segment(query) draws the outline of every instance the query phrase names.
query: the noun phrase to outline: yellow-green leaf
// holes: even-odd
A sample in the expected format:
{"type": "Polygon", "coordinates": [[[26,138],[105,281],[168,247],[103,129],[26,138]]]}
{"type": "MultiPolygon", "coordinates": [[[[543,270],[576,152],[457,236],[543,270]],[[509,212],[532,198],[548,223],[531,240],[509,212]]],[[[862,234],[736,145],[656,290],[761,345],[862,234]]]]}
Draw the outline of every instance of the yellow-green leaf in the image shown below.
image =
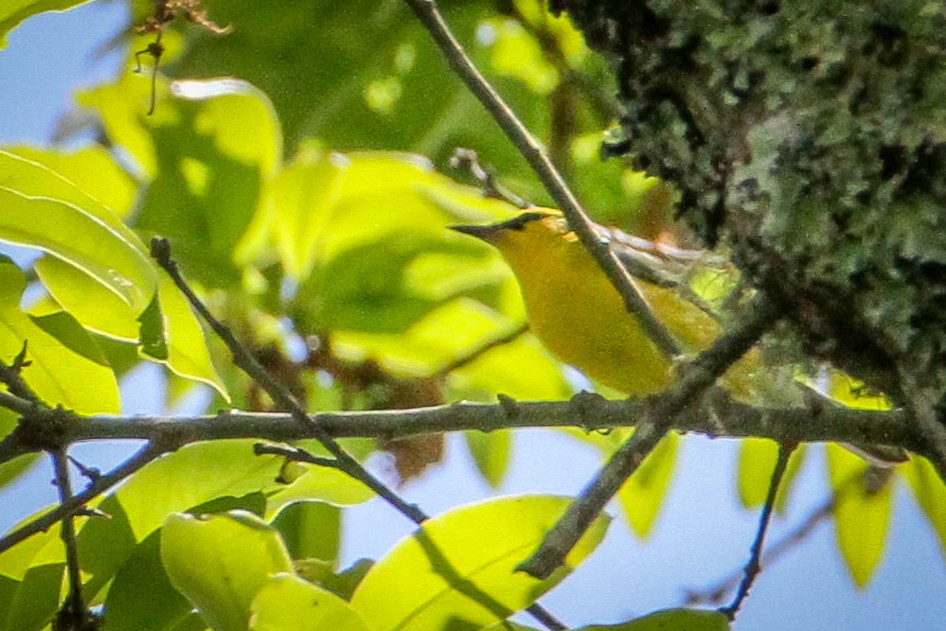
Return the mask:
{"type": "Polygon", "coordinates": [[[158,293],[168,351],[166,365],[177,375],[204,383],[216,389],[226,400],[230,398],[225,385],[214,367],[203,331],[186,298],[163,270],[160,274],[158,293]]]}
{"type": "Polygon", "coordinates": [[[0,214],[0,240],[42,249],[83,271],[122,299],[137,313],[144,311],[154,294],[155,273],[151,263],[141,250],[118,229],[91,213],[71,203],[57,199],[27,196],[13,189],[0,186],[0,203],[5,211],[0,214]]]}
{"type": "Polygon", "coordinates": [[[730,627],[729,621],[723,613],[713,611],[679,608],[658,611],[625,623],[609,625],[596,625],[578,628],[574,631],[727,631],[730,627]]]}
{"type": "Polygon", "coordinates": [[[42,165],[62,176],[77,187],[82,193],[96,200],[120,217],[125,217],[131,210],[137,191],[137,185],[127,172],[122,168],[105,147],[99,145],[95,145],[69,152],[55,148],[42,148],[26,145],[22,146],[8,147],[9,152],[26,159],[42,165]]]}
{"type": "Polygon", "coordinates": [[[632,530],[640,537],[646,537],[651,531],[670,485],[678,451],[679,436],[675,433],[669,433],[661,441],[629,480],[620,489],[618,497],[632,530]]]}
{"type": "Polygon", "coordinates": [[[262,586],[273,576],[282,572],[292,572],[292,561],[280,538],[277,530],[250,513],[243,511],[234,511],[221,515],[213,515],[197,518],[187,514],[176,514],[167,519],[161,531],[161,558],[172,584],[191,601],[214,631],[242,631],[248,628],[251,604],[262,586]]]}
{"type": "Polygon", "coordinates": [[[946,487],[933,466],[927,459],[914,455],[911,462],[898,468],[907,479],[921,509],[938,537],[942,552],[946,555],[946,487]]]}
{"type": "MultiPolygon", "coordinates": [[[[831,485],[837,495],[835,514],[836,537],[843,559],[857,587],[865,587],[881,560],[889,528],[892,511],[892,485],[889,478],[878,484],[878,488],[871,488],[864,475],[870,466],[859,457],[836,445],[828,444],[827,449],[828,463],[831,485]]],[[[874,472],[882,476],[889,476],[893,472],[881,470],[874,472]]]]}
{"type": "MultiPolygon", "coordinates": [[[[737,489],[740,500],[744,507],[751,508],[762,506],[768,494],[771,478],[778,455],[778,444],[772,440],[748,438],[741,442],[737,471],[737,489]]],[[[799,445],[792,453],[776,499],[776,508],[780,513],[786,508],[793,483],[804,459],[805,445],[799,445]]]]}
{"type": "Polygon", "coordinates": [[[492,488],[497,488],[501,483],[509,466],[512,450],[513,433],[509,431],[501,431],[485,432],[472,431],[464,433],[467,446],[481,475],[492,488]]]}
{"type": "Polygon", "coordinates": [[[375,631],[441,629],[450,624],[473,628],[490,625],[528,606],[559,582],[595,548],[607,529],[608,517],[598,517],[588,532],[566,559],[566,564],[547,580],[539,580],[517,571],[515,567],[529,556],[571,502],[570,498],[547,496],[521,496],[499,498],[455,508],[426,522],[418,531],[403,540],[373,566],[358,587],[352,599],[352,605],[375,631]]]}
{"type": "Polygon", "coordinates": [[[58,258],[46,255],[34,262],[35,271],[55,301],[89,330],[111,338],[124,341],[137,342],[139,333],[138,315],[129,303],[82,271],[58,258]]]}
{"type": "Polygon", "coordinates": [[[251,616],[249,628],[256,631],[371,631],[353,608],[338,596],[292,574],[284,573],[275,575],[266,582],[259,591],[251,606],[251,616]]]}
{"type": "Polygon", "coordinates": [[[94,344],[75,322],[63,314],[52,314],[53,321],[32,318],[20,310],[19,305],[25,281],[21,271],[13,264],[0,260],[0,359],[9,364],[26,344],[27,350],[26,358],[31,362],[22,372],[23,377],[41,399],[51,405],[60,405],[84,414],[117,413],[120,409],[118,384],[113,371],[104,361],[94,344]]]}
{"type": "Polygon", "coordinates": [[[272,516],[292,502],[318,500],[337,506],[348,506],[362,503],[374,497],[374,492],[350,476],[336,469],[302,464],[303,473],[288,484],[267,497],[267,516],[272,516]]]}

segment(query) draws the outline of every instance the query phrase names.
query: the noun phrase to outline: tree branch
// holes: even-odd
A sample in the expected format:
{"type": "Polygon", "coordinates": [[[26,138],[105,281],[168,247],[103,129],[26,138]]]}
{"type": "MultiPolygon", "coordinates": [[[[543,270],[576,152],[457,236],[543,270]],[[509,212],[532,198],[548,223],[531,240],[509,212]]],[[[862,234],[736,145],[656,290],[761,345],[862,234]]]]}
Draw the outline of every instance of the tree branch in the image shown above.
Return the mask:
{"type": "Polygon", "coordinates": [[[778,320],[778,311],[774,302],[761,295],[747,311],[745,320],[717,339],[713,346],[699,355],[696,359],[678,367],[678,379],[663,393],[648,399],[634,434],[618,449],[546,536],[541,545],[527,561],[518,568],[537,578],[547,578],[564,563],[566,557],[596,517],[629,477],[634,473],[672,425],[674,417],[686,410],[702,392],[711,386],[722,373],[756,343],[763,333],[778,320]]]}
{"type": "MultiPolygon", "coordinates": [[[[193,307],[227,346],[233,355],[236,365],[252,378],[265,390],[277,405],[290,411],[293,419],[301,427],[312,432],[314,436],[335,459],[335,467],[364,484],[395,509],[414,523],[420,526],[429,516],[416,505],[406,501],[398,494],[369,472],[328,433],[316,417],[309,417],[289,389],[266,370],[232,333],[228,327],[214,317],[181,276],[175,262],[171,257],[170,246],[167,240],[157,238],[152,241],[152,254],[158,263],[171,277],[175,284],[184,294],[193,307]]],[[[533,603],[525,609],[551,631],[563,630],[567,628],[538,603],[533,603]]]]}
{"type": "Polygon", "coordinates": [[[45,531],[57,522],[69,515],[73,515],[87,503],[139,470],[148,463],[166,453],[177,448],[171,443],[152,442],[140,450],[137,454],[109,473],[94,480],[85,491],[71,497],[43,515],[12,531],[0,540],[0,554],[32,535],[45,531]]]}
{"type": "Polygon", "coordinates": [[[725,614],[729,620],[733,621],[755,580],[762,568],[761,559],[764,542],[777,496],[791,455],[798,445],[794,443],[787,444],[781,443],[779,447],[778,456],[771,478],[767,495],[760,517],[756,535],[750,549],[750,558],[743,570],[743,577],[739,583],[736,595],[730,605],[720,609],[721,613],[725,614]]]}
{"type": "MultiPolygon", "coordinates": [[[[592,431],[631,426],[628,420],[644,415],[646,400],[610,400],[585,392],[569,401],[539,402],[515,402],[513,414],[503,405],[463,402],[434,407],[399,410],[328,412],[309,415],[334,438],[368,437],[391,440],[432,433],[474,430],[487,432],[501,429],[571,427],[592,431]]],[[[736,402],[725,396],[708,396],[677,414],[669,426],[673,430],[723,438],[761,437],[781,442],[860,442],[897,445],[929,458],[930,451],[927,439],[904,411],[873,411],[831,407],[817,409],[795,408],[760,408],[736,402]]],[[[285,442],[314,438],[314,431],[300,427],[290,413],[268,413],[223,411],[216,415],[182,416],[82,416],[66,412],[57,437],[65,444],[102,440],[142,440],[169,441],[179,445],[211,440],[236,439],[257,439],[285,442]]],[[[0,443],[0,464],[24,454],[42,451],[33,435],[42,424],[43,415],[37,421],[27,420],[0,443]]]]}
{"type": "Polygon", "coordinates": [[[290,412],[292,417],[301,428],[311,433],[337,461],[337,468],[361,482],[390,504],[399,512],[416,524],[422,523],[428,518],[418,507],[405,501],[392,490],[361,466],[322,426],[316,417],[310,417],[286,386],[268,372],[233,334],[228,327],[214,317],[185,281],[179,271],[175,261],[171,257],[170,244],[166,239],[154,238],[152,242],[152,255],[162,269],[166,271],[194,308],[229,349],[236,365],[261,386],[278,406],[290,412]]]}
{"type": "MultiPolygon", "coordinates": [[[[65,513],[61,520],[60,536],[64,544],[68,582],[68,594],[57,616],[56,628],[69,629],[84,629],[89,622],[89,613],[86,609],[82,593],[82,580],[73,514],[65,513]]],[[[65,504],[72,499],[72,487],[69,472],[69,463],[65,447],[50,452],[54,465],[56,485],[61,505],[65,504]]]]}
{"type": "Polygon", "coordinates": [[[449,65],[490,114],[533,169],[550,195],[565,215],[569,225],[620,294],[629,313],[638,318],[645,332],[661,351],[671,357],[681,356],[681,350],[677,342],[652,312],[638,290],[630,275],[605,242],[601,240],[591,221],[542,146],[473,64],[441,15],[434,0],[404,0],[424,25],[442,51],[449,65]]]}

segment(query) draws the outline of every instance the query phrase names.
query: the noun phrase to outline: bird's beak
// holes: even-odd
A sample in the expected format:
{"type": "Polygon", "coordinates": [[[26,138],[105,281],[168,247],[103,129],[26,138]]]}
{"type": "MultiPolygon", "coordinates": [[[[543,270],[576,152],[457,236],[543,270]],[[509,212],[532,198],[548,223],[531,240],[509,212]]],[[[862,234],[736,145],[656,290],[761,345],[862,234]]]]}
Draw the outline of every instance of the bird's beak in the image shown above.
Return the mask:
{"type": "Polygon", "coordinates": [[[452,230],[478,238],[489,243],[494,243],[500,231],[495,225],[454,225],[448,227],[452,230]]]}

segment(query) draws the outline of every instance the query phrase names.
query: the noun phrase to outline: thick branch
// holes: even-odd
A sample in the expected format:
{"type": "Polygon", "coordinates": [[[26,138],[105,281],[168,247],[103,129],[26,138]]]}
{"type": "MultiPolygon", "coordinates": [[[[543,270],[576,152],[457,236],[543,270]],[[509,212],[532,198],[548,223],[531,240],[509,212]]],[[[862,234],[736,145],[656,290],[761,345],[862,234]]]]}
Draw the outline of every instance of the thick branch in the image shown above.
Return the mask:
{"type": "MultiPolygon", "coordinates": [[[[575,427],[593,431],[628,426],[643,413],[644,402],[640,400],[615,401],[584,393],[569,401],[545,402],[519,402],[509,405],[461,402],[443,406],[416,409],[318,413],[310,417],[335,438],[364,437],[395,439],[430,433],[471,430],[490,431],[513,428],[575,427]]],[[[924,435],[904,411],[877,412],[836,407],[777,409],[756,408],[721,397],[707,397],[677,414],[670,426],[673,430],[730,438],[761,437],[781,442],[855,442],[897,445],[924,456],[930,456],[930,448],[924,435]]],[[[179,445],[211,440],[252,438],[284,442],[314,437],[314,432],[304,428],[287,413],[258,413],[225,410],[219,414],[187,417],[144,416],[69,416],[57,437],[65,444],[101,440],[148,440],[167,441],[179,445]]],[[[20,455],[40,451],[32,434],[43,429],[43,418],[24,423],[0,443],[0,464],[20,455]]]]}

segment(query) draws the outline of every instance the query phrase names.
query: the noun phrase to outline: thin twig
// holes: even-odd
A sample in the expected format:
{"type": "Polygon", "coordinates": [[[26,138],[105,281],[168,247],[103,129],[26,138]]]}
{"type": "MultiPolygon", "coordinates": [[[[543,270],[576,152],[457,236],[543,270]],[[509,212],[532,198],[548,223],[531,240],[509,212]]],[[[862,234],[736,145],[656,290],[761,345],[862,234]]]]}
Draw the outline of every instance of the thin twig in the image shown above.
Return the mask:
{"type": "Polygon", "coordinates": [[[744,567],[744,575],[740,582],[735,596],[731,604],[719,610],[731,621],[733,621],[761,569],[760,561],[765,537],[771,518],[777,495],[779,490],[791,455],[797,447],[797,443],[779,444],[778,457],[771,478],[767,496],[761,512],[756,535],[750,549],[750,559],[744,567]]]}
{"type": "Polygon", "coordinates": [[[571,228],[607,276],[621,296],[628,311],[639,319],[645,332],[660,350],[670,357],[681,356],[681,350],[678,343],[651,311],[628,272],[621,264],[605,242],[600,239],[591,221],[538,140],[533,136],[496,91],[476,68],[444,20],[434,0],[405,0],[440,48],[450,66],[491,115],[530,165],[565,216],[571,228]]]}
{"type": "Polygon", "coordinates": [[[509,343],[519,338],[528,331],[528,324],[522,324],[507,332],[491,339],[487,340],[463,356],[453,360],[438,370],[432,377],[439,378],[445,377],[450,373],[469,364],[482,356],[491,350],[509,343]]]}
{"type": "MultiPolygon", "coordinates": [[[[0,406],[23,415],[31,413],[36,406],[31,401],[24,399],[9,392],[0,390],[0,406]]],[[[5,381],[2,377],[0,381],[5,381]]]]}
{"type": "MultiPolygon", "coordinates": [[[[863,474],[859,472],[850,476],[809,513],[807,517],[783,537],[770,546],[768,550],[763,554],[762,561],[765,565],[770,565],[805,539],[812,533],[817,525],[832,515],[838,503],[840,494],[850,485],[857,481],[863,480],[863,474]]],[[[743,569],[738,569],[711,587],[699,590],[689,590],[685,597],[685,605],[690,606],[704,604],[713,604],[721,602],[726,594],[738,586],[744,575],[743,569]]]]}
{"type": "Polygon", "coordinates": [[[747,311],[745,319],[719,338],[710,349],[702,353],[694,360],[679,367],[680,376],[674,384],[663,393],[651,398],[645,406],[635,432],[614,454],[550,531],[532,557],[518,567],[534,577],[545,579],[564,563],[565,558],[608,502],[645,459],[671,427],[675,416],[708,387],[733,363],[739,359],[779,318],[774,303],[761,295],[747,311]]]}
{"type": "Polygon", "coordinates": [[[288,410],[301,428],[312,431],[315,437],[337,461],[337,468],[364,484],[409,519],[418,525],[428,518],[416,505],[408,503],[360,465],[317,421],[309,417],[291,392],[262,366],[250,352],[236,338],[228,327],[214,317],[182,277],[175,262],[171,257],[170,245],[166,239],[154,238],[152,242],[152,255],[158,263],[170,276],[176,285],[185,295],[192,306],[208,324],[214,332],[227,346],[233,356],[235,364],[245,372],[261,386],[278,406],[288,410]]]}
{"type": "Polygon", "coordinates": [[[169,451],[173,451],[177,447],[171,442],[152,442],[111,472],[102,476],[95,481],[84,491],[71,497],[46,513],[4,536],[0,541],[0,553],[4,552],[20,542],[35,534],[45,531],[54,524],[68,515],[73,515],[82,509],[84,505],[139,470],[148,463],[169,451]]]}
{"type": "Polygon", "coordinates": [[[11,395],[35,404],[41,403],[40,399],[22,376],[23,370],[31,366],[32,362],[28,358],[28,341],[24,341],[22,348],[9,365],[0,360],[0,382],[6,384],[11,395]]]}
{"type": "Polygon", "coordinates": [[[471,149],[459,147],[454,150],[449,162],[450,166],[454,168],[467,170],[473,178],[479,182],[484,197],[502,200],[522,210],[534,207],[534,205],[502,186],[497,181],[495,175],[480,164],[477,152],[471,149]]]}
{"type": "MultiPolygon", "coordinates": [[[[61,520],[60,536],[64,544],[68,582],[68,594],[58,615],[59,623],[57,627],[65,629],[81,629],[86,626],[88,615],[82,594],[82,582],[75,528],[72,515],[66,513],[61,520]]],[[[69,471],[69,463],[65,447],[49,453],[54,463],[55,477],[54,483],[58,492],[60,505],[66,505],[73,497],[69,471]]]]}
{"type": "Polygon", "coordinates": [[[306,450],[300,448],[284,445],[273,445],[261,443],[256,443],[253,449],[255,455],[274,455],[286,458],[295,462],[303,462],[321,467],[336,468],[338,462],[331,458],[316,456],[306,450]]]}

